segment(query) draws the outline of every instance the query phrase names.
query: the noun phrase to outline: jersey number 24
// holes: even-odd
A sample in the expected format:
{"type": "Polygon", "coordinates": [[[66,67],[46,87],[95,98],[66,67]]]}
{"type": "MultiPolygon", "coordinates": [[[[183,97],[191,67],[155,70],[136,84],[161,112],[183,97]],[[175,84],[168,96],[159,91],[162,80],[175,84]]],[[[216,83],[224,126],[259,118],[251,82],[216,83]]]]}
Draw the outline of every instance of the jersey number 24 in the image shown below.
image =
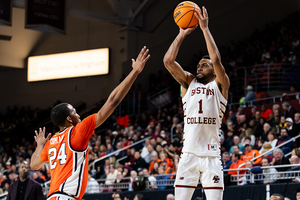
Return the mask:
{"type": "Polygon", "coordinates": [[[65,152],[65,143],[62,143],[60,148],[58,152],[58,153],[57,155],[57,151],[56,147],[53,147],[49,149],[49,153],[50,157],[49,160],[50,168],[52,171],[55,167],[57,163],[57,159],[58,160],[60,161],[60,165],[66,164],[66,160],[67,156],[65,152]]]}

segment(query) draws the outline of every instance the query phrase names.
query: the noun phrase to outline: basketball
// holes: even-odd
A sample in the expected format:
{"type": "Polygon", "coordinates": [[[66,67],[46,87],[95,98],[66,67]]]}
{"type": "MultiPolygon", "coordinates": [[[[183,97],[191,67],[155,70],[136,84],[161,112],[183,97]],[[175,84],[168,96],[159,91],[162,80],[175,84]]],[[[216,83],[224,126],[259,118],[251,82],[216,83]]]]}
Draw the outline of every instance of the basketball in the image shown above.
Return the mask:
{"type": "Polygon", "coordinates": [[[199,22],[197,17],[196,16],[196,12],[200,13],[201,11],[198,5],[193,2],[189,1],[185,1],[178,4],[174,11],[173,17],[176,24],[180,27],[184,29],[192,27],[198,24],[199,22]]]}

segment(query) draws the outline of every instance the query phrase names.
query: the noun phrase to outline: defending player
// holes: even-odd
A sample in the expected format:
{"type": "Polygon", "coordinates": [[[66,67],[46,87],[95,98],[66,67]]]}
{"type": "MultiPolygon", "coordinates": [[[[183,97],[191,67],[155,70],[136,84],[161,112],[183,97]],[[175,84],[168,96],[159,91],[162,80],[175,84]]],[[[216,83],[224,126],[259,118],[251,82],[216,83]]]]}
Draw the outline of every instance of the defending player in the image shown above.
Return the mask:
{"type": "Polygon", "coordinates": [[[42,131],[41,127],[38,134],[36,130],[35,140],[37,143],[37,147],[32,156],[30,165],[33,170],[38,170],[47,162],[49,162],[51,177],[51,182],[47,200],[64,199],[73,200],[82,198],[86,189],[88,174],[88,143],[91,136],[94,132],[94,129],[101,125],[111,114],[122,100],[128,92],[139,73],[141,73],[145,64],[150,57],[148,54],[149,50],[144,47],[140,52],[136,60],[132,59],[132,70],[128,76],[114,89],[101,109],[96,113],[86,118],[81,122],[80,117],[73,106],[67,103],[60,104],[54,107],[51,112],[51,121],[60,128],[60,132],[56,133],[50,140],[50,133],[45,139],[45,127],[42,131]]]}
{"type": "Polygon", "coordinates": [[[229,79],[221,62],[220,54],[208,27],[208,17],[207,10],[203,7],[203,12],[198,17],[200,27],[204,35],[209,55],[201,59],[197,66],[197,72],[196,76],[188,72],[183,70],[181,66],[175,61],[179,48],[185,37],[193,31],[196,27],[184,29],[180,29],[179,33],[167,51],[164,58],[164,64],[166,68],[182,87],[182,97],[184,113],[184,131],[183,136],[184,140],[184,144],[178,170],[177,171],[175,185],[175,198],[182,200],[190,200],[199,181],[199,177],[208,200],[221,200],[223,195],[223,177],[222,164],[220,158],[220,127],[222,122],[222,118],[225,112],[228,95],[228,91],[230,84],[229,79]]]}

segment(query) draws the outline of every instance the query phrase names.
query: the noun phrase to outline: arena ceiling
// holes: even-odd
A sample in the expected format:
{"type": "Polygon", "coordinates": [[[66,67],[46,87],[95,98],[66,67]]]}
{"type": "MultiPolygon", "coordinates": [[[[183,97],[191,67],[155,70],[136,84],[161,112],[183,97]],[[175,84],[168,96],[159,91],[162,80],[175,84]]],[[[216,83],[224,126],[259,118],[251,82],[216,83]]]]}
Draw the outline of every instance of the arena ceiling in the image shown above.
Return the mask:
{"type": "MultiPolygon", "coordinates": [[[[12,26],[6,26],[0,25],[0,70],[6,70],[10,68],[24,68],[24,63],[26,59],[42,41],[42,40],[46,33],[29,29],[25,29],[25,4],[26,0],[13,0],[12,26]]],[[[82,18],[97,20],[105,20],[105,21],[121,25],[123,27],[129,27],[133,28],[143,22],[138,17],[156,0],[67,0],[67,15],[70,15],[82,18]]]]}

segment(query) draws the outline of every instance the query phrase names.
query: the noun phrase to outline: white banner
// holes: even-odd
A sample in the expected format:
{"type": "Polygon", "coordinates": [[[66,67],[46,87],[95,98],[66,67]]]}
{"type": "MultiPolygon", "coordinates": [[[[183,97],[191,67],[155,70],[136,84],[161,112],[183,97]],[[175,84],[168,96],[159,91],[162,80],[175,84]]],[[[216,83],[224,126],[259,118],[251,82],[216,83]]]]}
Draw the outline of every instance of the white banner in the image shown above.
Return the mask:
{"type": "Polygon", "coordinates": [[[108,74],[109,72],[109,48],[103,48],[101,49],[89,50],[73,52],[56,54],[45,55],[39,56],[33,56],[28,58],[28,72],[27,76],[28,82],[40,81],[45,80],[62,79],[67,78],[88,76],[108,74]]]}

